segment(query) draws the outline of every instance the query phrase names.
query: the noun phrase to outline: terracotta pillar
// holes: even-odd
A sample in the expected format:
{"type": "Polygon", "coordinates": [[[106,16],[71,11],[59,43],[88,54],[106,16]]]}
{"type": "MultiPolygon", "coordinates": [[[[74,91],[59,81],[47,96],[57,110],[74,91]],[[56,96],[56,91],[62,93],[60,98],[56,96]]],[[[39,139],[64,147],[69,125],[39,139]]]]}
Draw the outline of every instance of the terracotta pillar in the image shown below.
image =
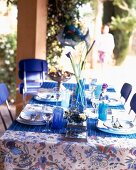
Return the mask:
{"type": "MultiPolygon", "coordinates": [[[[48,0],[19,0],[18,3],[18,16],[17,35],[17,48],[16,67],[17,65],[16,72],[16,82],[17,88],[20,82],[19,78],[18,77],[18,63],[21,59],[30,58],[34,58],[45,59],[46,57],[46,30],[47,14],[47,10],[48,0]]],[[[19,94],[17,89],[16,98],[17,114],[19,113],[22,108],[22,95],[19,94]]]]}

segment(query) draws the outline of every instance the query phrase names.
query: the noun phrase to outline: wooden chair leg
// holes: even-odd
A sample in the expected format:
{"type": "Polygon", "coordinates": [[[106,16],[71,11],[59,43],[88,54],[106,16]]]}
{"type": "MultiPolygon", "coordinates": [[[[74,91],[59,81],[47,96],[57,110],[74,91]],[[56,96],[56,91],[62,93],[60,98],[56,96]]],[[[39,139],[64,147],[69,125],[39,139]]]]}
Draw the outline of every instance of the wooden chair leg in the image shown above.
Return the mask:
{"type": "Polygon", "coordinates": [[[10,109],[8,101],[6,99],[6,104],[10,117],[13,123],[14,118],[13,120],[13,116],[10,109]]]}
{"type": "Polygon", "coordinates": [[[6,130],[7,130],[7,126],[3,117],[1,113],[1,110],[0,112],[0,116],[5,129],[6,130]]]}

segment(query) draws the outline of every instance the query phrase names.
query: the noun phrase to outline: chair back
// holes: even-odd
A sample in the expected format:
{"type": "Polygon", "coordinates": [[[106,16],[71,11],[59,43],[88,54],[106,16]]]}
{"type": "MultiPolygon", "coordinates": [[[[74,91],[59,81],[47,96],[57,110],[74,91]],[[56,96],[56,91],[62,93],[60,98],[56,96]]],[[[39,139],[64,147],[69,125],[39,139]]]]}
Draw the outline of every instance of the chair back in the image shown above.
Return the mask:
{"type": "Polygon", "coordinates": [[[23,80],[26,76],[28,79],[32,79],[32,81],[35,77],[36,76],[39,74],[43,76],[45,76],[45,73],[49,72],[48,71],[48,65],[46,60],[38,59],[23,59],[25,60],[21,60],[19,63],[19,78],[23,80]]]}
{"type": "Polygon", "coordinates": [[[130,111],[133,110],[136,114],[136,92],[132,97],[131,101],[130,102],[130,111]]]}
{"type": "MultiPolygon", "coordinates": [[[[19,62],[19,72],[18,74],[20,79],[23,80],[23,86],[21,83],[20,89],[24,88],[24,92],[27,92],[28,90],[28,88],[34,88],[41,87],[42,84],[45,80],[45,76],[48,71],[48,65],[46,60],[38,59],[24,59],[19,62]]],[[[21,89],[20,92],[21,93],[23,93],[21,89]]]]}
{"type": "Polygon", "coordinates": [[[132,85],[128,83],[124,83],[122,87],[120,92],[121,96],[122,97],[123,97],[125,101],[124,104],[126,103],[129,97],[132,90],[132,85]]]}

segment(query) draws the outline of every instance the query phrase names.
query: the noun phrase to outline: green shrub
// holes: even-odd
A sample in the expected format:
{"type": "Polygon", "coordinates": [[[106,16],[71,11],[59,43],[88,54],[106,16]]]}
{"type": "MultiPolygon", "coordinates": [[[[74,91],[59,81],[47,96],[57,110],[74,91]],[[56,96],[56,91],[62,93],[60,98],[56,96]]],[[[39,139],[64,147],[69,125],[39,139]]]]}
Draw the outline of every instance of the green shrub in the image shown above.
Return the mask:
{"type": "Polygon", "coordinates": [[[61,0],[53,1],[55,0],[51,0],[49,1],[48,2],[48,12],[47,31],[47,59],[49,64],[50,65],[48,66],[57,64],[58,60],[60,57],[62,53],[62,47],[58,41],[56,37],[58,33],[65,25],[70,24],[74,22],[75,23],[79,26],[80,20],[79,7],[88,2],[90,2],[93,0],[68,0],[63,0],[63,4],[61,0]]]}
{"type": "Polygon", "coordinates": [[[112,23],[110,27],[114,36],[115,42],[114,56],[115,62],[116,65],[120,65],[124,60],[127,55],[129,43],[129,39],[136,25],[136,19],[135,15],[136,5],[135,0],[130,0],[122,1],[118,0],[115,0],[111,1],[105,1],[104,4],[104,11],[103,22],[104,24],[108,23],[112,23]]]}

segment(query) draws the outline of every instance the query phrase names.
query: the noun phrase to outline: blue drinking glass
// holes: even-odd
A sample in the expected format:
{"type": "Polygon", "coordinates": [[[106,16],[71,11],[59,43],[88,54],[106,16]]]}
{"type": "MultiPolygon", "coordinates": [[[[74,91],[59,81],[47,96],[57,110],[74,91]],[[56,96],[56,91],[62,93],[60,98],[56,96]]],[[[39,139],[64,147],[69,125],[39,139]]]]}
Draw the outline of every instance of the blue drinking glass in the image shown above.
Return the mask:
{"type": "Polygon", "coordinates": [[[103,120],[101,121],[106,121],[107,119],[107,111],[108,105],[106,103],[102,102],[103,103],[99,103],[98,112],[98,119],[103,120]]]}
{"type": "Polygon", "coordinates": [[[64,120],[63,116],[64,112],[64,109],[58,106],[56,106],[55,108],[54,106],[53,112],[52,127],[53,130],[59,130],[63,128],[64,120]]]}
{"type": "Polygon", "coordinates": [[[63,108],[68,109],[69,108],[70,98],[71,95],[71,91],[70,91],[66,89],[67,90],[63,90],[62,92],[61,99],[61,105],[63,108]]]}
{"type": "Polygon", "coordinates": [[[97,85],[94,91],[95,98],[99,99],[100,95],[102,91],[102,86],[101,85],[97,85]]]}

